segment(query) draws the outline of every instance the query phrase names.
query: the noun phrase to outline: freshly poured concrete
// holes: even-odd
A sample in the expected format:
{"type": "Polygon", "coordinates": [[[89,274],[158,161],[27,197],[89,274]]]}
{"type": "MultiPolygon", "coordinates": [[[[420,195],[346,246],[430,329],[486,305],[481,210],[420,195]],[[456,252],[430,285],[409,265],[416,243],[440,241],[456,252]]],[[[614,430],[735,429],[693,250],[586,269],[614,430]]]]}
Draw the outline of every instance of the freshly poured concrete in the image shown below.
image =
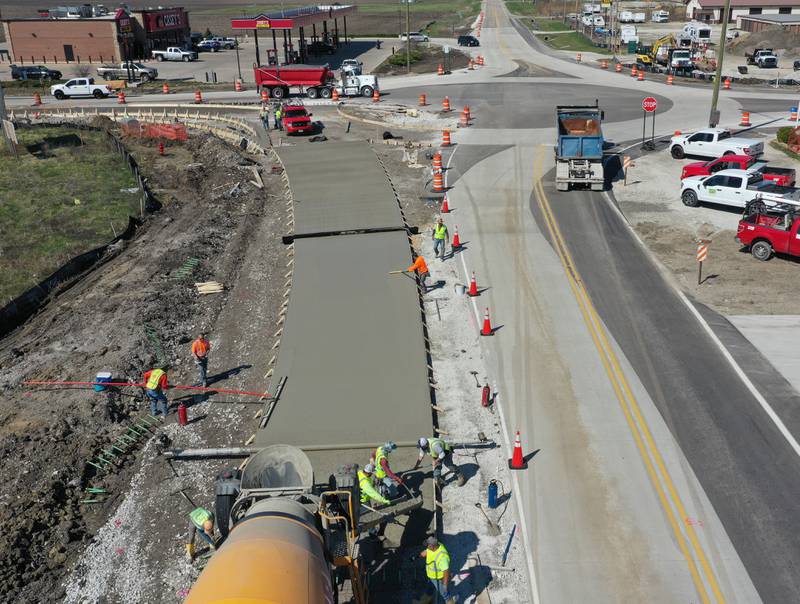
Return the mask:
{"type": "Polygon", "coordinates": [[[258,433],[256,444],[284,443],[299,446],[344,448],[393,440],[397,442],[410,442],[431,432],[431,414],[425,352],[417,290],[414,280],[403,274],[389,276],[388,271],[406,268],[410,263],[410,249],[405,231],[299,239],[295,241],[294,279],[273,384],[281,377],[287,376],[285,387],[267,427],[258,433]]]}
{"type": "Polygon", "coordinates": [[[306,144],[280,149],[279,154],[284,164],[292,190],[295,220],[294,229],[296,235],[304,235],[359,230],[396,228],[401,230],[405,226],[390,183],[374,152],[366,142],[347,142],[334,144],[306,144]]]}

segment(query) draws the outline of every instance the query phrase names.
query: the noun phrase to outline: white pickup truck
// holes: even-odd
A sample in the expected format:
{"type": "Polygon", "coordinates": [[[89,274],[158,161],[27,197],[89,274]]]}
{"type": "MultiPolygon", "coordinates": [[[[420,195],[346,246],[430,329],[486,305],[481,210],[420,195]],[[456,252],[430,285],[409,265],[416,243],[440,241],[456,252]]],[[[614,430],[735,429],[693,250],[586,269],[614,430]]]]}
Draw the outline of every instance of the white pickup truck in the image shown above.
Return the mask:
{"type": "Polygon", "coordinates": [[[687,155],[715,158],[725,155],[749,155],[758,158],[763,152],[763,142],[755,139],[733,137],[729,130],[722,128],[709,128],[690,134],[672,136],[670,144],[670,152],[673,158],[681,159],[687,155]]]}
{"type": "Polygon", "coordinates": [[[685,206],[697,207],[703,202],[743,208],[749,203],[758,199],[768,204],[789,201],[796,202],[800,201],[800,189],[778,185],[764,179],[760,171],[750,170],[728,169],[709,176],[697,176],[685,178],[682,182],[681,199],[685,206]]]}
{"type": "Polygon", "coordinates": [[[153,50],[151,53],[153,58],[159,61],[193,61],[197,60],[198,56],[197,52],[182,49],[178,47],[169,47],[165,50],[153,50]]]}
{"type": "Polygon", "coordinates": [[[63,84],[51,85],[50,94],[60,101],[70,97],[87,96],[98,98],[106,98],[113,92],[110,86],[106,84],[96,84],[93,78],[75,78],[69,80],[63,84]]]}

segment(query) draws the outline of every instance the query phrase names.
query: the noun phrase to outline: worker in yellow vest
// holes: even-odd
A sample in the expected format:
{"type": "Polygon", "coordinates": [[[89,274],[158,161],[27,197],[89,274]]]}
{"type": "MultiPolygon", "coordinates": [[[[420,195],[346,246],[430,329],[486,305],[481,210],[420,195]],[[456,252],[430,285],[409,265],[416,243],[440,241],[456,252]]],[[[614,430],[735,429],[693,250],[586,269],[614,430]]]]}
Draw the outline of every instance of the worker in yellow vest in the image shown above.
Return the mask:
{"type": "Polygon", "coordinates": [[[373,475],[376,467],[371,463],[368,463],[363,469],[358,471],[357,474],[361,496],[360,497],[361,503],[366,505],[372,502],[378,503],[383,505],[387,505],[391,502],[379,493],[375,488],[373,484],[373,475]]]}
{"type": "Polygon", "coordinates": [[[195,554],[195,547],[194,542],[197,532],[207,542],[212,550],[215,549],[215,542],[213,537],[214,527],[213,514],[208,510],[204,508],[196,508],[189,514],[191,522],[189,541],[186,546],[187,557],[193,561],[195,554]]]}
{"type": "Polygon", "coordinates": [[[442,470],[443,466],[453,472],[456,476],[458,486],[462,486],[467,482],[460,468],[453,460],[453,451],[452,446],[443,439],[421,437],[418,442],[419,455],[413,470],[418,469],[427,452],[433,459],[433,479],[439,488],[444,487],[444,481],[442,477],[442,470]]]}
{"type": "Polygon", "coordinates": [[[168,401],[164,392],[168,387],[166,372],[160,368],[156,368],[144,373],[143,380],[145,384],[145,388],[146,396],[150,399],[151,407],[151,415],[157,416],[157,403],[161,401],[161,405],[164,418],[168,417],[168,401]]]}
{"type": "Polygon", "coordinates": [[[455,601],[449,593],[450,573],[450,557],[448,552],[444,545],[439,542],[436,537],[432,536],[426,540],[426,549],[421,552],[420,557],[425,558],[426,568],[426,574],[434,589],[434,600],[433,604],[439,604],[441,599],[446,604],[450,604],[455,601]]]}
{"type": "Polygon", "coordinates": [[[441,217],[439,217],[437,222],[432,231],[432,236],[434,248],[434,256],[438,257],[442,262],[445,258],[446,252],[446,247],[450,242],[449,232],[441,217]]]}
{"type": "Polygon", "coordinates": [[[371,462],[375,467],[375,471],[374,475],[380,492],[390,498],[397,496],[397,486],[404,484],[402,478],[393,472],[390,467],[388,458],[391,453],[397,449],[397,445],[393,441],[388,441],[384,445],[378,446],[372,459],[371,462]]]}

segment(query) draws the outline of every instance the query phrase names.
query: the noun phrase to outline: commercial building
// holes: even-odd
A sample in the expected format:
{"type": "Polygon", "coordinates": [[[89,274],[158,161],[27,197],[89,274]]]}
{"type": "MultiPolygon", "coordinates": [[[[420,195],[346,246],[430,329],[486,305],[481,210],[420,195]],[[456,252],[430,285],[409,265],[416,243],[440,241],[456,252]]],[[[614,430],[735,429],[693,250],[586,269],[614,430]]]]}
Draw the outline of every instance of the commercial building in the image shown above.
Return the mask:
{"type": "MultiPolygon", "coordinates": [[[[800,0],[730,0],[730,7],[729,22],[734,24],[740,17],[766,15],[800,15],[800,0]]],[[[689,0],[686,7],[686,14],[688,19],[711,23],[721,23],[724,0],[689,0]]]]}
{"type": "Polygon", "coordinates": [[[11,60],[19,63],[120,62],[127,59],[148,59],[151,50],[165,48],[169,46],[189,46],[191,37],[188,12],[181,7],[138,10],[117,9],[113,14],[91,17],[44,18],[40,17],[2,20],[11,60]]]}
{"type": "Polygon", "coordinates": [[[742,16],[737,21],[737,27],[745,31],[752,32],[758,32],[768,28],[779,26],[788,31],[800,35],[800,14],[791,15],[789,14],[780,14],[776,15],[742,16]]]}

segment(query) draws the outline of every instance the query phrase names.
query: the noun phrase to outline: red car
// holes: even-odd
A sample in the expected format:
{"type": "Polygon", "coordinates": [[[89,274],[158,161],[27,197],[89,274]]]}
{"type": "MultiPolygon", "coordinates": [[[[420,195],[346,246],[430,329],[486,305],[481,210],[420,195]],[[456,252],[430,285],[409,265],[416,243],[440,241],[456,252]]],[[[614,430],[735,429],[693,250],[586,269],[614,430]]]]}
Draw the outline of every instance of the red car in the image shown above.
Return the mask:
{"type": "Polygon", "coordinates": [[[695,162],[684,165],[681,176],[681,180],[691,176],[703,176],[710,175],[725,169],[758,170],[762,175],[764,180],[783,186],[794,186],[796,177],[795,169],[773,167],[762,161],[757,161],[754,157],[746,155],[736,155],[730,154],[705,162],[695,162]]]}
{"type": "Polygon", "coordinates": [[[285,105],[282,109],[282,120],[283,126],[287,134],[311,134],[314,130],[314,125],[311,119],[312,114],[308,113],[306,109],[303,105],[285,105]]]}
{"type": "Polygon", "coordinates": [[[754,258],[763,261],[769,260],[775,253],[798,257],[800,253],[800,234],[798,230],[800,226],[800,215],[790,211],[783,215],[775,215],[757,212],[751,214],[739,222],[736,239],[749,249],[754,258]]]}

